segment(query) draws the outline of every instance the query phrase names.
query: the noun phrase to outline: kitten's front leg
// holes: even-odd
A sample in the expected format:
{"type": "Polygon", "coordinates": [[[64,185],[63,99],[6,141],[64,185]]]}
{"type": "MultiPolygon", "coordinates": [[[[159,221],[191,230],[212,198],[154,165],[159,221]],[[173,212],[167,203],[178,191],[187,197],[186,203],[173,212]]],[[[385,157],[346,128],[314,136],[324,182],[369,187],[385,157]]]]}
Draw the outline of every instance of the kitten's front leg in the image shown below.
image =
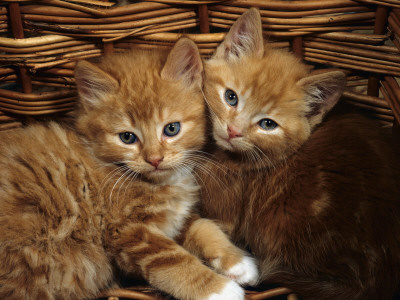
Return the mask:
{"type": "Polygon", "coordinates": [[[111,251],[121,269],[128,273],[139,271],[151,285],[179,299],[223,300],[227,299],[234,300],[240,300],[244,299],[244,291],[237,283],[224,276],[218,274],[203,264],[200,260],[167,236],[157,228],[140,224],[135,224],[115,231],[107,242],[111,244],[111,251]]]}
{"type": "Polygon", "coordinates": [[[219,227],[216,223],[208,219],[198,219],[191,223],[185,234],[183,241],[183,247],[187,249],[192,253],[204,259],[217,271],[231,278],[240,284],[245,285],[256,285],[259,276],[257,267],[254,259],[247,255],[244,251],[233,245],[224,232],[219,227]]]}

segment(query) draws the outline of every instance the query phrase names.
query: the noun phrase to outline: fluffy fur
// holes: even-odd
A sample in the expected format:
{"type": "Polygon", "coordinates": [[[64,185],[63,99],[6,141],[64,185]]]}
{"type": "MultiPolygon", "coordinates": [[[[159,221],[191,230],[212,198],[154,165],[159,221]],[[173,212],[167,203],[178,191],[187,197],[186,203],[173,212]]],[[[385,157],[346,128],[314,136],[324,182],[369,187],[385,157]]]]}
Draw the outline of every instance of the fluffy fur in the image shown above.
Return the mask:
{"type": "Polygon", "coordinates": [[[237,20],[212,58],[205,62],[204,93],[209,106],[213,128],[212,135],[217,147],[212,152],[217,162],[206,165],[213,176],[203,176],[202,203],[202,216],[219,220],[237,243],[249,248],[259,261],[262,280],[289,287],[305,299],[392,299],[399,288],[400,277],[400,177],[399,148],[394,148],[391,138],[372,121],[362,116],[342,111],[337,107],[326,116],[339,99],[345,84],[345,75],[338,71],[314,73],[295,56],[284,50],[270,49],[262,40],[260,15],[256,9],[251,9],[237,20]]]}
{"type": "Polygon", "coordinates": [[[68,127],[56,123],[40,124],[0,133],[0,299],[83,299],[92,298],[115,283],[114,269],[119,269],[128,274],[141,275],[157,288],[182,299],[241,299],[245,296],[242,288],[232,278],[241,284],[256,283],[257,270],[253,260],[242,251],[232,245],[216,224],[192,214],[192,207],[198,199],[198,187],[191,171],[200,159],[199,152],[204,144],[205,126],[204,102],[201,91],[202,64],[196,45],[188,39],[180,39],[170,53],[138,51],[105,58],[97,65],[84,61],[78,63],[75,72],[76,81],[81,99],[75,126],[68,127]],[[204,265],[200,259],[216,269],[221,275],[204,265]]]}

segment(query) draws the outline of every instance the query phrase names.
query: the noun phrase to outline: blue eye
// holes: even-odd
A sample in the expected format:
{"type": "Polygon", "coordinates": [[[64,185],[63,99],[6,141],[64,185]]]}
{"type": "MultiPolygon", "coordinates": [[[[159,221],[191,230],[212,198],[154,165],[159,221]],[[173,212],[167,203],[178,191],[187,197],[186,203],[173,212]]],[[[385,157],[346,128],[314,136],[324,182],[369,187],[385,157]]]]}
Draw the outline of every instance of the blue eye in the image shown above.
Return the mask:
{"type": "Polygon", "coordinates": [[[235,92],[229,89],[228,88],[225,92],[225,99],[227,103],[231,106],[236,106],[238,102],[238,98],[235,92]]]}
{"type": "Polygon", "coordinates": [[[267,118],[268,119],[263,119],[257,123],[262,128],[266,130],[272,130],[279,126],[278,125],[275,121],[272,120],[267,118]]]}
{"type": "Polygon", "coordinates": [[[122,142],[126,144],[132,144],[136,142],[137,140],[137,139],[136,135],[130,132],[123,132],[119,134],[119,136],[122,142]]]}
{"type": "Polygon", "coordinates": [[[180,131],[180,124],[179,122],[176,122],[168,124],[164,127],[164,134],[167,136],[171,137],[177,135],[180,131]]]}

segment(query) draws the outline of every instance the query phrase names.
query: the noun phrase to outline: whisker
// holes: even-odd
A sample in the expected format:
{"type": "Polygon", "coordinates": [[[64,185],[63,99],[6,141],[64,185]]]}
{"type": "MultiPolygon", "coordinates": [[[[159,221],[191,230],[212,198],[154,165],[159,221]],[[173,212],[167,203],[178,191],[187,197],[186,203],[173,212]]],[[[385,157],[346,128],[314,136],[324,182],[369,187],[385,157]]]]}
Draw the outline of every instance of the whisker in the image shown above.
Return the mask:
{"type": "Polygon", "coordinates": [[[126,168],[126,166],[122,165],[109,172],[103,179],[100,185],[101,187],[99,192],[99,196],[101,196],[109,182],[113,177],[117,175],[117,173],[118,173],[126,168]]]}
{"type": "Polygon", "coordinates": [[[126,168],[124,172],[118,179],[114,184],[110,192],[109,199],[109,203],[111,206],[112,202],[112,198],[113,192],[116,186],[120,181],[123,178],[132,171],[127,167],[126,168]]]}

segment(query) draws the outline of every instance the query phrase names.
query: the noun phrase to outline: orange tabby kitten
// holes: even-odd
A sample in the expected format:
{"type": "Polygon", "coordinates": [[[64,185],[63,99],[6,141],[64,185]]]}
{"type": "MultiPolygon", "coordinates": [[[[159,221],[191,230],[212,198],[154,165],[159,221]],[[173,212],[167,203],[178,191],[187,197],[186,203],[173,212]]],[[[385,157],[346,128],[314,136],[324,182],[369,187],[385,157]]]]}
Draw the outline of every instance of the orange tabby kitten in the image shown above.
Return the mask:
{"type": "Polygon", "coordinates": [[[237,243],[249,248],[260,262],[261,279],[266,282],[275,283],[289,287],[305,299],[392,299],[400,283],[400,173],[399,152],[392,149],[389,138],[370,120],[355,114],[329,112],[339,99],[345,84],[345,75],[338,71],[315,74],[295,56],[283,50],[270,49],[263,41],[260,15],[256,9],[251,9],[238,19],[212,58],[206,61],[204,91],[210,110],[213,127],[212,134],[217,147],[213,154],[223,167],[210,163],[203,167],[209,169],[213,176],[201,176],[204,183],[202,205],[203,216],[218,220],[223,223],[237,243]]]}
{"type": "Polygon", "coordinates": [[[117,267],[127,274],[140,274],[154,286],[180,299],[243,299],[244,293],[239,284],[256,283],[257,271],[253,260],[231,244],[214,222],[196,217],[191,211],[198,198],[198,187],[190,170],[198,163],[200,149],[204,143],[205,129],[204,103],[201,92],[202,64],[196,45],[188,39],[180,39],[170,53],[157,52],[149,53],[139,51],[105,58],[97,65],[84,61],[78,63],[74,72],[81,100],[75,127],[67,127],[56,123],[38,124],[0,134],[0,299],[83,299],[92,298],[115,282],[113,270],[117,267]],[[204,265],[200,258],[224,275],[220,275],[204,265]],[[184,247],[177,244],[176,240],[182,241],[184,247]]]}

